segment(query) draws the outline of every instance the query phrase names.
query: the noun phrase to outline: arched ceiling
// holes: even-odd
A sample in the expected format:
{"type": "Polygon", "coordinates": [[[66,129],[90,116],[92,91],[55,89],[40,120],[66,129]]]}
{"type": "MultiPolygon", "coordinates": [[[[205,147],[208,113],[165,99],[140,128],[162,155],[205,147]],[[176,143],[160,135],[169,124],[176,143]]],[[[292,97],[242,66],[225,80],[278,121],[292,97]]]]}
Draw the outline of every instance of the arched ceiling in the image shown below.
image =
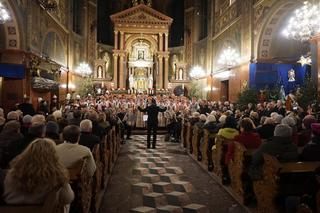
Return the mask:
{"type": "MultiPolygon", "coordinates": [[[[133,2],[130,0],[98,0],[98,40],[100,43],[104,43],[109,45],[113,45],[113,39],[114,39],[112,22],[109,17],[113,14],[122,11],[131,7],[133,2]]],[[[178,46],[183,45],[184,25],[184,0],[153,0],[153,4],[152,8],[153,8],[166,15],[174,19],[171,29],[170,46],[178,46]]]]}

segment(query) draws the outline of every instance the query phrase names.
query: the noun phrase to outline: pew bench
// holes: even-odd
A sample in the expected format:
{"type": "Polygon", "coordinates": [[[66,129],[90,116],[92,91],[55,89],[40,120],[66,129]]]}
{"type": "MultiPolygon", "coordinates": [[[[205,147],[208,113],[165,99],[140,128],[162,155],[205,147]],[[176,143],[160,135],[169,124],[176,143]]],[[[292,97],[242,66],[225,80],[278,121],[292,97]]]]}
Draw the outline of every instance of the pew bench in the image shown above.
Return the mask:
{"type": "Polygon", "coordinates": [[[276,196],[278,195],[280,186],[279,185],[282,175],[299,174],[306,174],[306,178],[311,176],[309,175],[316,171],[314,170],[320,166],[320,162],[292,162],[282,163],[278,161],[276,157],[264,154],[263,179],[258,181],[254,181],[254,191],[257,199],[258,207],[258,212],[278,212],[279,207],[276,205],[275,200],[276,196]]]}

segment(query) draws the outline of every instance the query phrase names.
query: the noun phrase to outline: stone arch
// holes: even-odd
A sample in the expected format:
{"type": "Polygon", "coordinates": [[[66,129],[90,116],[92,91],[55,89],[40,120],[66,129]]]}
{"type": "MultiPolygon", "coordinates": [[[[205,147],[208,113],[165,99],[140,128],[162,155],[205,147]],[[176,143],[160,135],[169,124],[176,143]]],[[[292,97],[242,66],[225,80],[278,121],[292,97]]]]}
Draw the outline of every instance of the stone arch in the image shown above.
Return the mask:
{"type": "Polygon", "coordinates": [[[130,47],[131,48],[132,45],[135,41],[140,39],[145,40],[149,42],[150,42],[152,50],[155,53],[158,49],[158,44],[157,42],[152,36],[143,34],[141,35],[133,35],[129,37],[126,41],[126,49],[127,53],[130,47]]]}
{"type": "Polygon", "coordinates": [[[49,58],[62,65],[67,66],[67,54],[64,42],[60,34],[56,31],[52,29],[49,29],[46,33],[42,42],[41,49],[41,53],[44,54],[49,57],[49,58]]]}
{"type": "Polygon", "coordinates": [[[3,24],[4,40],[3,48],[8,49],[23,49],[25,48],[24,41],[24,37],[22,36],[23,28],[23,18],[22,18],[20,13],[19,12],[18,5],[17,5],[11,2],[13,1],[4,0],[2,3],[6,8],[11,16],[11,20],[3,24]]]}
{"type": "MultiPolygon", "coordinates": [[[[276,38],[279,39],[278,34],[280,29],[284,22],[287,18],[294,10],[296,8],[300,6],[302,2],[296,1],[279,1],[272,5],[267,17],[265,17],[261,28],[257,33],[255,45],[255,54],[258,60],[269,59],[273,58],[273,50],[276,38]]],[[[297,45],[297,42],[287,40],[293,45],[297,45]]]]}

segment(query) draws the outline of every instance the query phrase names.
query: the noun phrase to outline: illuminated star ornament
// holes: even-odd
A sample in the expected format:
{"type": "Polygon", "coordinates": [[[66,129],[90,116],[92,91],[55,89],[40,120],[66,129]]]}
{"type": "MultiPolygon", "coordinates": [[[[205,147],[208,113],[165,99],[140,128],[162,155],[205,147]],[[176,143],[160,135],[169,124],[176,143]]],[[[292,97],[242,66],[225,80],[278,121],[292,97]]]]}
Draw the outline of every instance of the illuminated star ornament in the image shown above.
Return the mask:
{"type": "Polygon", "coordinates": [[[311,65],[312,64],[312,60],[310,56],[306,57],[302,56],[301,57],[299,61],[296,61],[302,65],[300,66],[311,65]]]}

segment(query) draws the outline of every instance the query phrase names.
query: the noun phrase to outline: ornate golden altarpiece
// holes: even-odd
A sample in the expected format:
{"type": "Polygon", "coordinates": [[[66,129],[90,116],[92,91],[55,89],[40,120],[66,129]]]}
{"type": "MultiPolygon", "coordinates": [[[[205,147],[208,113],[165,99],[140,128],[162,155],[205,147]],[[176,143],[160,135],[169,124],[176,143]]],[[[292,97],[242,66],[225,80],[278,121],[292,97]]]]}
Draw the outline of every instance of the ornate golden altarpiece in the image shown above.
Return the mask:
{"type": "Polygon", "coordinates": [[[141,92],[154,88],[157,89],[163,89],[168,88],[169,60],[168,40],[169,36],[169,29],[172,23],[173,19],[151,8],[151,4],[147,5],[141,3],[121,12],[112,15],[111,18],[114,24],[114,39],[115,43],[113,53],[114,68],[113,73],[113,82],[115,88],[119,88],[134,89],[141,92]]]}

